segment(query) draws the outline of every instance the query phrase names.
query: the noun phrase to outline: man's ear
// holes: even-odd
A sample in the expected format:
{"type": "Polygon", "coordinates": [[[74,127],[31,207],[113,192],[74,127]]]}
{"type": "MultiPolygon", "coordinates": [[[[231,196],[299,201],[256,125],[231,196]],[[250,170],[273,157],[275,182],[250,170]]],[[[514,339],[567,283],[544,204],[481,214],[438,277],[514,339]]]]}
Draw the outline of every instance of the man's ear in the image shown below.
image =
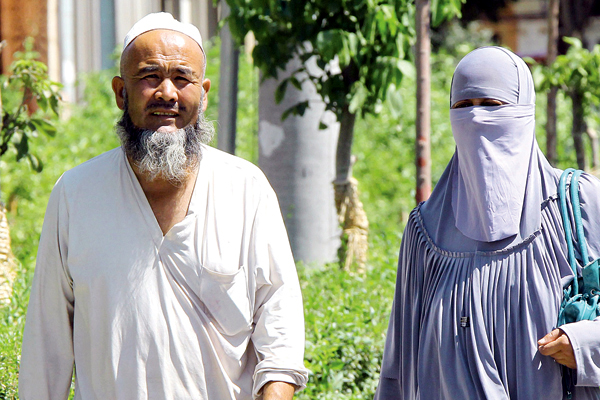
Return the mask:
{"type": "Polygon", "coordinates": [[[124,81],[121,77],[117,76],[115,76],[112,80],[112,89],[115,95],[115,100],[117,105],[119,109],[124,110],[125,105],[124,90],[124,81]]]}
{"type": "Polygon", "coordinates": [[[210,89],[211,83],[210,79],[206,79],[202,82],[202,86],[204,90],[204,95],[202,99],[202,112],[205,112],[207,108],[207,103],[208,93],[210,89]]]}

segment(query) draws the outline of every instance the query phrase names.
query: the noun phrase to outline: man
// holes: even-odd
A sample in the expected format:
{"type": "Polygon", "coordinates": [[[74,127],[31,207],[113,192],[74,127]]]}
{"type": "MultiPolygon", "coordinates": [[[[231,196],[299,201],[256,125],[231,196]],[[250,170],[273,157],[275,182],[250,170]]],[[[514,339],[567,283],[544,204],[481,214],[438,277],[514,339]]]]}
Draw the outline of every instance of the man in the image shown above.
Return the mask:
{"type": "MultiPolygon", "coordinates": [[[[557,184],[562,171],[552,168],[540,150],[535,138],[535,94],[532,76],[525,62],[511,51],[498,47],[483,47],[470,53],[458,64],[452,80],[450,99],[450,117],[457,150],[429,199],[413,211],[405,229],[400,251],[395,295],[375,400],[418,399],[562,399],[600,399],[600,319],[566,324],[555,330],[564,287],[574,278],[567,259],[567,247],[557,196],[557,184]],[[568,372],[561,376],[561,365],[571,370],[575,382],[567,381],[568,372]]],[[[600,257],[600,230],[596,220],[600,214],[600,181],[585,173],[579,182],[583,224],[592,257],[600,257]]]]}
{"type": "Polygon", "coordinates": [[[121,76],[112,80],[117,104],[124,112],[116,128],[123,145],[66,172],[57,183],[51,195],[43,227],[23,342],[20,376],[20,398],[24,400],[66,399],[75,367],[75,399],[289,399],[307,383],[307,372],[303,365],[304,329],[302,303],[296,271],[275,195],[263,174],[254,165],[206,146],[212,134],[204,116],[211,82],[203,77],[206,60],[199,32],[195,27],[175,21],[169,13],[148,14],[135,24],[125,39],[121,62],[121,76]]]}

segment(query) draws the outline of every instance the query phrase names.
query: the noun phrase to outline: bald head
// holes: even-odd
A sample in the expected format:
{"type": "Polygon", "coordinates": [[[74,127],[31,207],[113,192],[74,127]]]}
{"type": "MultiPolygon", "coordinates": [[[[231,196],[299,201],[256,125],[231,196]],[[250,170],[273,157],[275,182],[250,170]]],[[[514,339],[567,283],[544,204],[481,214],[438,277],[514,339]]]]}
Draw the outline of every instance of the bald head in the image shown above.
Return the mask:
{"type": "Polygon", "coordinates": [[[131,42],[123,51],[120,62],[120,72],[123,77],[126,73],[126,68],[139,63],[141,59],[160,54],[164,57],[173,59],[179,55],[195,65],[201,72],[201,77],[203,78],[206,65],[204,51],[196,41],[184,34],[176,31],[164,29],[156,29],[143,33],[135,38],[131,42]]]}

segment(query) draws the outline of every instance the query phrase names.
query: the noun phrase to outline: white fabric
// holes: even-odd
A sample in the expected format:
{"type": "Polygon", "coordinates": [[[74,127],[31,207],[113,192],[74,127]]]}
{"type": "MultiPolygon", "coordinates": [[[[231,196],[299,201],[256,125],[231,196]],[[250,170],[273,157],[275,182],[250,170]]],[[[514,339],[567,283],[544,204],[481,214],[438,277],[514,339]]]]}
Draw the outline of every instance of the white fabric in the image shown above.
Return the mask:
{"type": "Polygon", "coordinates": [[[535,130],[535,91],[530,71],[522,59],[506,49],[495,47],[485,47],[473,51],[463,58],[457,67],[453,77],[451,102],[462,100],[467,96],[497,99],[509,103],[502,106],[475,106],[450,110],[452,130],[457,146],[458,168],[452,178],[454,187],[452,205],[457,228],[466,236],[477,241],[493,242],[521,233],[521,237],[526,237],[539,227],[539,204],[541,200],[536,190],[531,190],[533,198],[526,195],[526,187],[537,147],[533,145],[535,130]],[[521,224],[522,219],[531,226],[524,233],[521,224]],[[526,212],[533,204],[534,209],[530,213],[526,212]]]}
{"type": "Polygon", "coordinates": [[[152,30],[173,30],[184,34],[195,40],[204,53],[201,35],[199,31],[194,25],[177,21],[170,13],[162,12],[157,13],[152,13],[147,15],[134,24],[130,31],[125,35],[123,49],[124,49],[137,37],[142,34],[152,30]]]}
{"type": "Polygon", "coordinates": [[[119,399],[253,399],[267,381],[285,381],[304,388],[308,371],[303,367],[304,325],[301,295],[295,267],[275,194],[262,173],[252,164],[209,147],[203,147],[203,157],[187,216],[164,236],[136,178],[120,148],[101,155],[64,174],[51,194],[43,228],[24,335],[20,375],[20,399],[25,400],[66,399],[74,365],[76,370],[76,399],[94,400],[119,399]]]}

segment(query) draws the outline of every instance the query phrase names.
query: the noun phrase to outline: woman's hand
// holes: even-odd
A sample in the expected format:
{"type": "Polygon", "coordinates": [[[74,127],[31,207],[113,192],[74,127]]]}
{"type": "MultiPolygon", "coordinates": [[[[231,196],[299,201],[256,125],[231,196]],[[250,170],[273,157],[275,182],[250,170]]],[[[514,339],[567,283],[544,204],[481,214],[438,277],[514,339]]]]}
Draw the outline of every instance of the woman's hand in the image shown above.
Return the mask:
{"type": "Polygon", "coordinates": [[[554,329],[554,330],[539,340],[538,339],[539,352],[543,355],[552,357],[558,363],[572,369],[576,369],[577,367],[573,349],[570,341],[567,335],[560,329],[554,329]]]}

